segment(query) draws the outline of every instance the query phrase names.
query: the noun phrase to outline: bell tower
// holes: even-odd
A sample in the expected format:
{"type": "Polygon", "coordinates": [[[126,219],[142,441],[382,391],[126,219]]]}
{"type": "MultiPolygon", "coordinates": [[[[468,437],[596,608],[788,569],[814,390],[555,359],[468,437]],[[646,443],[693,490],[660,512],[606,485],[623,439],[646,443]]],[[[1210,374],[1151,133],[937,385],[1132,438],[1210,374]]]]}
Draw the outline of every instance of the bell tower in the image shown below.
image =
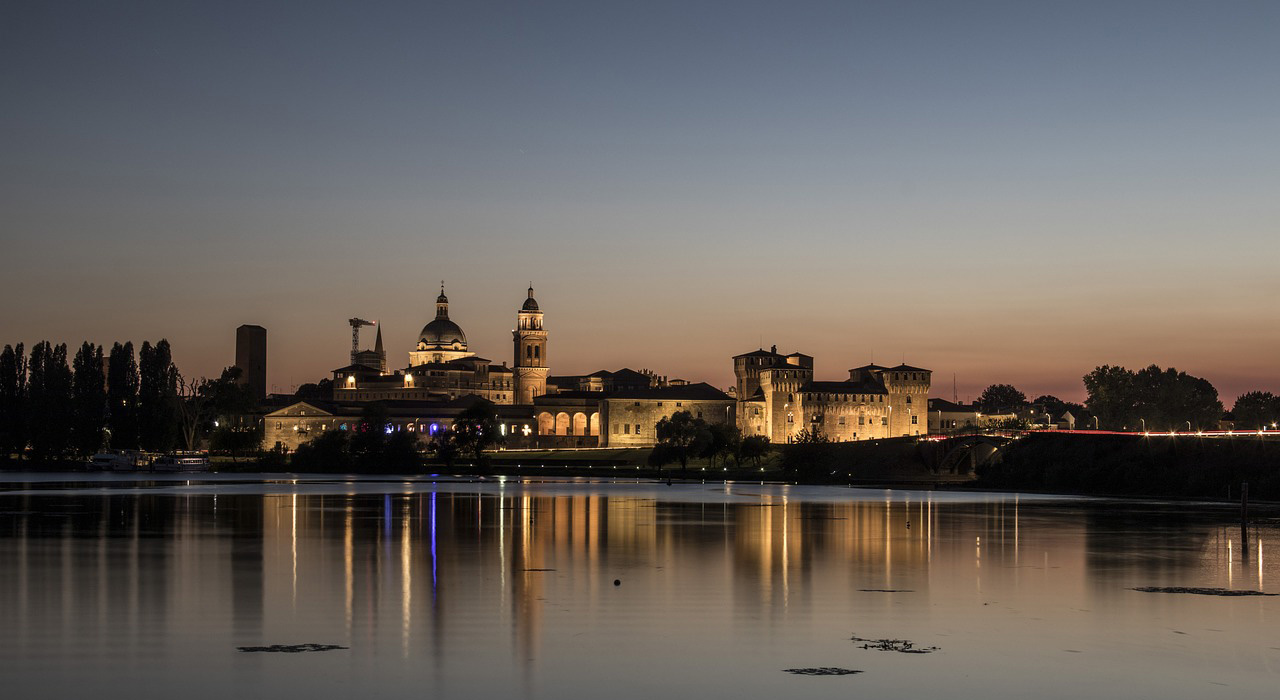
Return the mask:
{"type": "Polygon", "coordinates": [[[531,283],[527,298],[518,313],[517,329],[513,331],[515,358],[514,366],[515,380],[515,403],[527,405],[532,404],[534,398],[545,394],[549,368],[546,355],[547,333],[543,327],[543,315],[534,297],[531,283]]]}

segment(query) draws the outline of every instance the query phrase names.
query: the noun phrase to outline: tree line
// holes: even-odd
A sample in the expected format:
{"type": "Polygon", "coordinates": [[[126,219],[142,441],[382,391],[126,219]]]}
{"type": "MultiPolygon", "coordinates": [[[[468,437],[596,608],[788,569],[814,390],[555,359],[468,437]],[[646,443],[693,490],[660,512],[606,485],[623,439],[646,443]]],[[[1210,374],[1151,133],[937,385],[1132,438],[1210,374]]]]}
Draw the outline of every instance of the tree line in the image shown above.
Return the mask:
{"type": "Polygon", "coordinates": [[[6,345],[0,355],[0,459],[26,456],[35,461],[47,462],[87,457],[105,448],[157,452],[198,448],[207,440],[230,449],[253,449],[255,426],[231,419],[216,425],[218,417],[241,416],[253,410],[254,402],[250,389],[238,382],[239,369],[227,368],[217,380],[184,378],[172,361],[171,345],[164,338],[153,344],[145,340],[135,355],[133,342],[114,343],[110,349],[85,341],[68,361],[68,345],[41,341],[26,354],[24,344],[6,345]]]}
{"type": "Polygon", "coordinates": [[[986,388],[974,404],[980,411],[990,414],[1022,411],[1033,408],[1058,418],[1066,411],[1071,411],[1082,427],[1096,427],[1106,430],[1159,432],[1216,429],[1223,418],[1232,420],[1237,428],[1252,430],[1280,425],[1280,398],[1268,392],[1252,391],[1238,396],[1229,416],[1225,413],[1216,388],[1208,380],[1171,368],[1162,368],[1153,364],[1140,370],[1130,370],[1121,366],[1101,365],[1082,378],[1087,397],[1083,405],[1064,401],[1048,394],[1029,401],[1024,393],[1010,384],[994,384],[986,388]]]}

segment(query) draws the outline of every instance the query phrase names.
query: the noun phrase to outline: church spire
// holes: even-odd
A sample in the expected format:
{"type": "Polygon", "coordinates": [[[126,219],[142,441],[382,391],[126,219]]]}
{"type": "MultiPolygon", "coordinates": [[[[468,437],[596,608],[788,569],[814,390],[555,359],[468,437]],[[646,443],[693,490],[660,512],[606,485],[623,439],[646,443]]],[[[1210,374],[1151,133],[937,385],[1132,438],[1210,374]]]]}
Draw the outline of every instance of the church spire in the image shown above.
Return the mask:
{"type": "Polygon", "coordinates": [[[448,319],[448,299],[445,293],[443,279],[441,282],[441,290],[436,302],[437,309],[436,318],[439,319],[448,319]]]}

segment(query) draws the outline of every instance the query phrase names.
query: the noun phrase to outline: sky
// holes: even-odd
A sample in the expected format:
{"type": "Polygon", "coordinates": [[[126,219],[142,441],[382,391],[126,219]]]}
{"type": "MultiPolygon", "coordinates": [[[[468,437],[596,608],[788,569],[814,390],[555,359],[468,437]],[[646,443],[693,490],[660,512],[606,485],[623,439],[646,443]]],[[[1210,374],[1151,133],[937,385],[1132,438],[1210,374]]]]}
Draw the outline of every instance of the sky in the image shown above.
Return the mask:
{"type": "Polygon", "coordinates": [[[403,367],[444,279],[452,311],[475,352],[496,362],[511,360],[511,330],[530,281],[546,316],[553,375],[627,366],[726,387],[732,383],[732,355],[765,346],[815,355],[817,378],[840,379],[857,364],[905,362],[934,370],[934,396],[972,398],[990,383],[1013,383],[1028,394],[1083,400],[1082,376],[1100,364],[1172,366],[1213,381],[1227,405],[1248,389],[1280,392],[1277,253],[1280,216],[1280,5],[1273,2],[512,2],[11,2],[0,11],[0,343],[169,340],[184,375],[214,375],[234,361],[234,328],[245,322],[268,328],[268,388],[284,392],[349,362],[351,316],[380,320],[391,367],[403,367]]]}

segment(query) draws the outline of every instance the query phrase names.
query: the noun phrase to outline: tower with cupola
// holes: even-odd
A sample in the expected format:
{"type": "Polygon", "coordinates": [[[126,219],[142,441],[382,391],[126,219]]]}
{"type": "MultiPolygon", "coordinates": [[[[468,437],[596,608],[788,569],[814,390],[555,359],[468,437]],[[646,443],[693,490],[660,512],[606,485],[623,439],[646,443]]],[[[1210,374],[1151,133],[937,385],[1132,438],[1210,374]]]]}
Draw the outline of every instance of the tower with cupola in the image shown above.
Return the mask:
{"type": "Polygon", "coordinates": [[[533,403],[533,399],[546,393],[547,379],[549,368],[547,360],[547,333],[543,326],[543,314],[534,297],[531,283],[527,298],[518,313],[517,327],[513,332],[515,359],[514,365],[515,377],[515,403],[528,405],[533,403]]]}

